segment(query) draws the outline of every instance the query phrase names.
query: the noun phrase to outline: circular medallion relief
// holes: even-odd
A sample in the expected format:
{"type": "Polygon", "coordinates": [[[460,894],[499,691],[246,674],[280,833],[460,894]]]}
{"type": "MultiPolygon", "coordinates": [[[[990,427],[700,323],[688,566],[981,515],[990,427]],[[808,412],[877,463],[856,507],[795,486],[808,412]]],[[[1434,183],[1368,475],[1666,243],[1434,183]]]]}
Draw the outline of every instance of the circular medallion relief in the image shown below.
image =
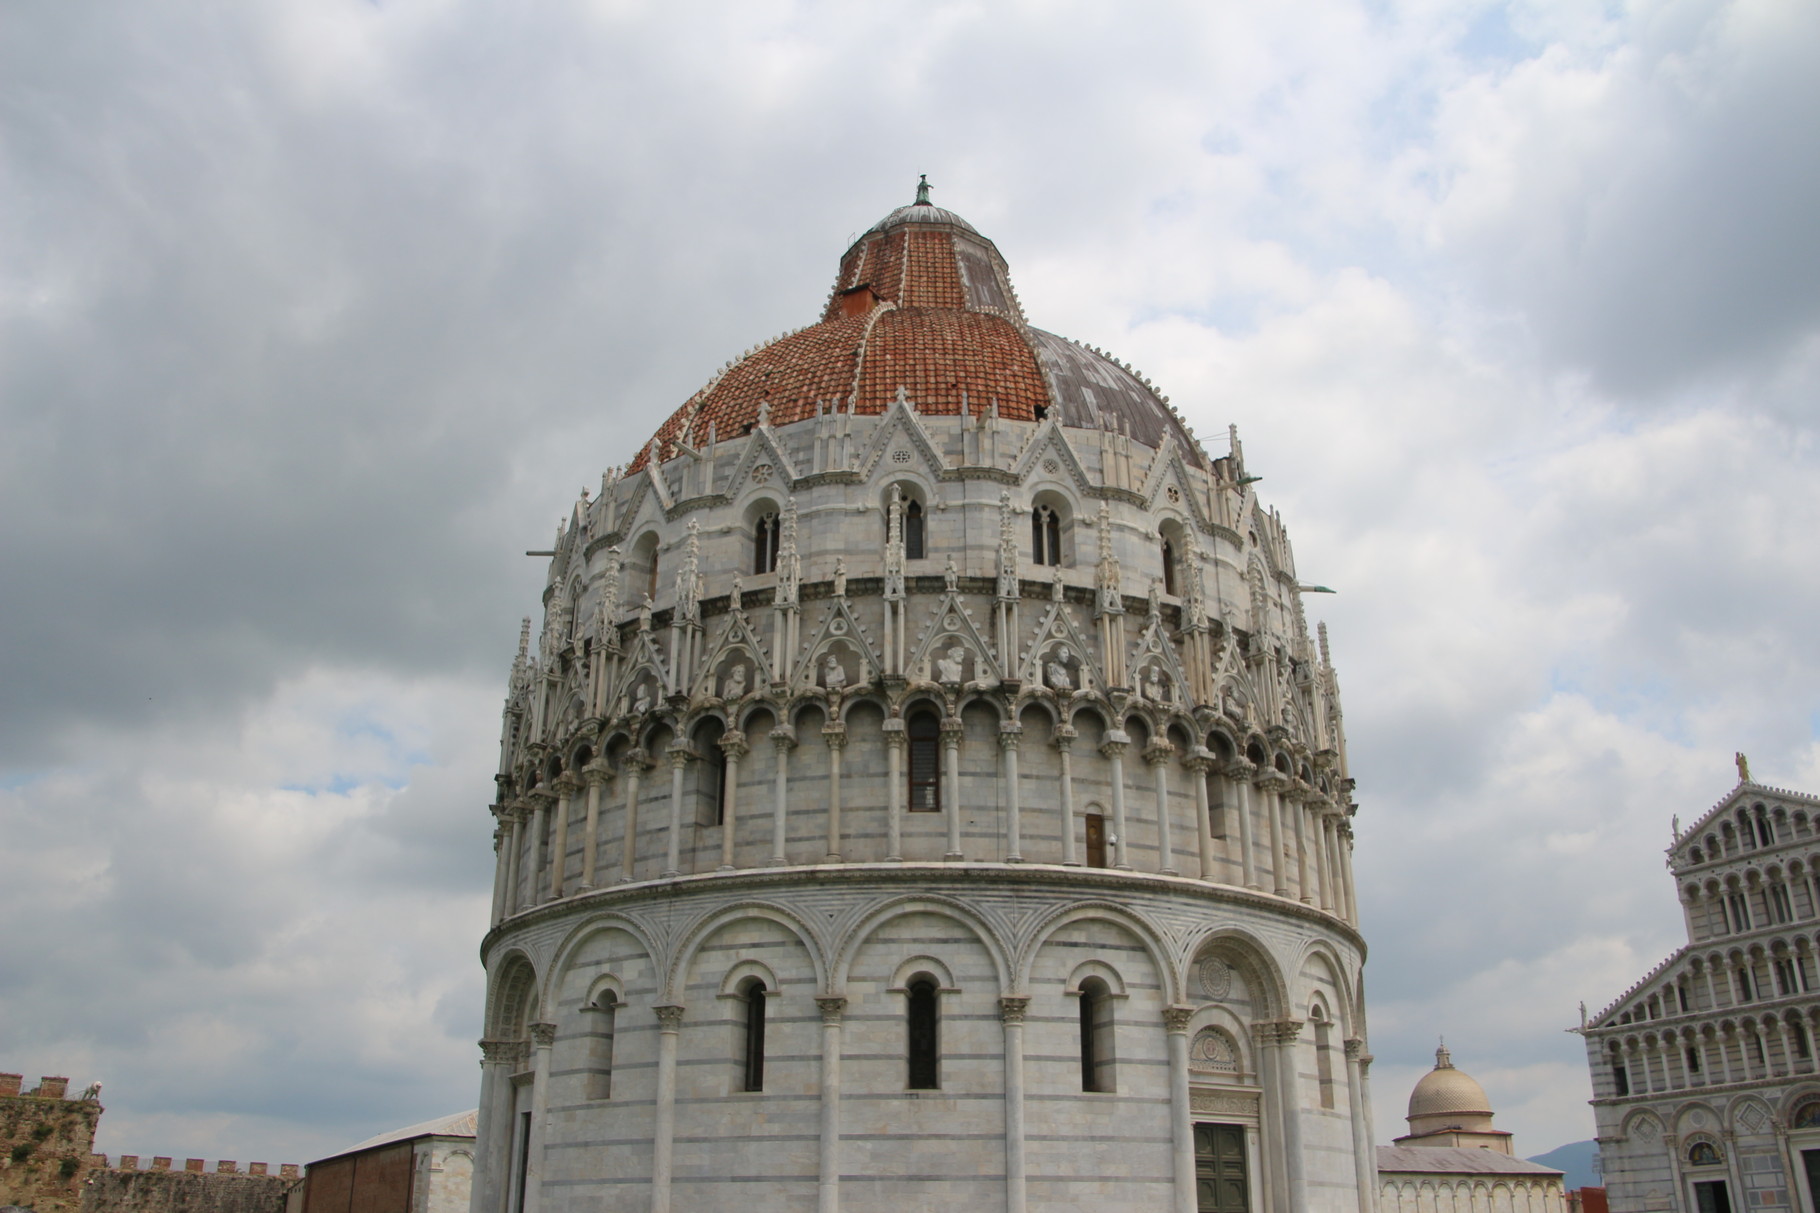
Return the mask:
{"type": "Polygon", "coordinates": [[[1167,490],[1167,498],[1172,504],[1179,503],[1180,499],[1180,491],[1176,486],[1170,485],[1167,490]]]}
{"type": "Polygon", "coordinates": [[[1226,962],[1217,957],[1208,957],[1199,964],[1199,978],[1203,991],[1209,999],[1218,1002],[1230,996],[1232,985],[1232,969],[1226,962]]]}
{"type": "Polygon", "coordinates": [[[944,618],[944,627],[950,630],[957,631],[961,628],[961,621],[957,614],[951,612],[944,618]]]}
{"type": "Polygon", "coordinates": [[[848,625],[845,619],[836,616],[829,624],[829,630],[832,634],[839,635],[844,635],[848,629],[848,625]]]}
{"type": "Polygon", "coordinates": [[[891,457],[893,462],[899,464],[907,464],[911,458],[910,452],[905,449],[897,449],[892,452],[891,457]]]}
{"type": "Polygon", "coordinates": [[[1053,458],[1044,459],[1043,466],[1044,471],[1053,474],[1059,472],[1059,462],[1053,458]]]}
{"type": "Polygon", "coordinates": [[[754,466],[751,473],[752,481],[762,483],[768,480],[772,470],[769,464],[761,463],[754,466]]]}

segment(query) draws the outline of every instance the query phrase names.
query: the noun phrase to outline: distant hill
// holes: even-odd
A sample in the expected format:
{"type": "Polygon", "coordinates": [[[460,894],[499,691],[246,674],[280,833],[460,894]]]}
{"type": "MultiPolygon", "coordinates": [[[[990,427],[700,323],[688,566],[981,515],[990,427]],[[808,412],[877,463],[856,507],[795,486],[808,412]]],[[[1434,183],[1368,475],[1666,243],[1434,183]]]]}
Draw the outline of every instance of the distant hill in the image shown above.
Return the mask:
{"type": "Polygon", "coordinates": [[[1570,1190],[1587,1186],[1600,1186],[1603,1179],[1594,1171],[1594,1161],[1598,1153],[1597,1143],[1591,1139],[1564,1145],[1542,1155],[1533,1156],[1527,1160],[1564,1172],[1566,1187],[1570,1190]]]}

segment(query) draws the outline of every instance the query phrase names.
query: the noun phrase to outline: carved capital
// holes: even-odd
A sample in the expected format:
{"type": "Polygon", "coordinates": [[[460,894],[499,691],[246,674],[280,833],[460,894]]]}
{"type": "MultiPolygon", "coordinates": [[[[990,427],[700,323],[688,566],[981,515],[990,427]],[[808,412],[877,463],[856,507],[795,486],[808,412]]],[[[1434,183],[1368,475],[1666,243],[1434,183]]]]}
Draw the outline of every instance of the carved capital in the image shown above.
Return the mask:
{"type": "Polygon", "coordinates": [[[839,723],[832,723],[822,727],[821,734],[825,743],[831,750],[845,750],[848,740],[846,725],[839,723]]]}
{"type": "Polygon", "coordinates": [[[718,745],[729,758],[740,759],[749,753],[750,747],[744,733],[738,730],[729,730],[718,740],[718,745]]]}
{"type": "Polygon", "coordinates": [[[1021,744],[1023,729],[1021,725],[1007,722],[1000,725],[998,736],[998,744],[1002,750],[1010,750],[1018,748],[1021,744]]]}
{"type": "Polygon", "coordinates": [[[483,1056],[481,1064],[514,1067],[522,1065],[527,1049],[526,1042],[518,1040],[504,1040],[482,1039],[479,1043],[483,1056]]]}
{"type": "Polygon", "coordinates": [[[653,1011],[658,1018],[660,1033],[675,1033],[679,1031],[685,1009],[682,1005],[667,1004],[653,1007],[653,1011]]]}
{"type": "Polygon", "coordinates": [[[1009,996],[999,998],[999,1009],[1002,1022],[1007,1025],[1018,1026],[1023,1025],[1030,998],[1026,996],[1009,996]]]}
{"type": "Polygon", "coordinates": [[[940,723],[940,732],[948,744],[957,744],[964,729],[963,723],[959,717],[950,715],[943,718],[940,723]]]}
{"type": "Polygon", "coordinates": [[[1264,1021],[1254,1022],[1251,1026],[1252,1033],[1260,1046],[1267,1047],[1279,1047],[1293,1044],[1299,1037],[1304,1021],[1291,1019],[1275,1021],[1264,1021]]]}
{"type": "Polygon", "coordinates": [[[544,1022],[529,1024],[529,1030],[534,1047],[541,1048],[548,1048],[554,1045],[557,1032],[557,1024],[544,1022]]]}
{"type": "Polygon", "coordinates": [[[597,760],[584,767],[582,773],[587,785],[591,788],[603,786],[613,778],[615,772],[597,760]]]}
{"type": "Polygon", "coordinates": [[[795,746],[797,742],[794,730],[786,725],[778,725],[770,731],[769,736],[775,749],[780,753],[786,752],[795,746]]]}
{"type": "Polygon", "coordinates": [[[655,764],[651,758],[640,749],[631,749],[621,760],[622,765],[631,772],[641,774],[652,769],[655,764]]]}
{"type": "Polygon", "coordinates": [[[680,739],[674,742],[666,749],[672,767],[679,770],[684,768],[691,762],[698,758],[696,751],[686,742],[680,739]]]}
{"type": "Polygon", "coordinates": [[[1129,744],[1128,740],[1106,740],[1099,748],[1099,752],[1105,757],[1109,759],[1121,758],[1129,744]]]}
{"type": "Polygon", "coordinates": [[[538,811],[545,810],[557,800],[557,794],[549,786],[540,786],[529,793],[527,798],[533,810],[538,811]]]}
{"type": "Polygon", "coordinates": [[[565,771],[552,781],[552,785],[560,796],[569,797],[582,790],[584,783],[571,771],[565,771]]]}
{"type": "Polygon", "coordinates": [[[1168,741],[1158,738],[1151,741],[1145,748],[1142,753],[1143,758],[1153,766],[1168,762],[1176,753],[1176,747],[1168,741]]]}
{"type": "Polygon", "coordinates": [[[888,747],[895,749],[903,749],[907,744],[907,733],[904,721],[900,718],[893,718],[885,720],[883,728],[884,739],[888,747]]]}
{"type": "Polygon", "coordinates": [[[817,997],[815,1001],[822,1018],[823,1025],[838,1026],[842,1021],[847,1002],[846,997],[832,996],[830,997],[817,997]]]}
{"type": "Polygon", "coordinates": [[[1168,1034],[1185,1034],[1195,1008],[1183,1006],[1170,1006],[1164,1008],[1162,1013],[1165,1029],[1168,1034]]]}
{"type": "Polygon", "coordinates": [[[1228,777],[1240,782],[1250,782],[1255,775],[1256,767],[1252,764],[1242,759],[1234,759],[1225,764],[1224,772],[1228,777]]]}
{"type": "Polygon", "coordinates": [[[1077,731],[1071,726],[1063,724],[1056,727],[1052,733],[1052,743],[1058,751],[1070,751],[1073,742],[1077,737],[1077,731]]]}
{"type": "Polygon", "coordinates": [[[1200,746],[1196,746],[1183,758],[1183,765],[1189,770],[1197,774],[1204,774],[1215,768],[1216,760],[1211,752],[1200,746]]]}
{"type": "Polygon", "coordinates": [[[1364,1043],[1363,1038],[1351,1037],[1344,1041],[1345,1056],[1350,1060],[1357,1060],[1363,1055],[1364,1043]]]}

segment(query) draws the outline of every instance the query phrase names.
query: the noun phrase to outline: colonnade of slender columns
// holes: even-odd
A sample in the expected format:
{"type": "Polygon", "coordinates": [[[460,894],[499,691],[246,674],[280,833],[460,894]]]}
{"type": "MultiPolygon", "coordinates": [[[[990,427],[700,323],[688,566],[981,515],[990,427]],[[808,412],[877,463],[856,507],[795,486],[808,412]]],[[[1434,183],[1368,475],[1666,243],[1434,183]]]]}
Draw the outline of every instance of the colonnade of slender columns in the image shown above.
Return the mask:
{"type": "MultiPolygon", "coordinates": [[[[1209,882],[1222,878],[1310,906],[1348,921],[1357,922],[1349,822],[1327,797],[1278,771],[1241,760],[1222,762],[1200,745],[1181,755],[1173,744],[1158,737],[1140,751],[1151,773],[1139,801],[1156,806],[1156,872],[1179,876],[1177,831],[1182,811],[1172,804],[1171,768],[1179,761],[1191,782],[1195,851],[1189,873],[1209,882]],[[1216,791],[1223,829],[1213,829],[1216,791]]],[[[614,783],[624,827],[619,833],[619,881],[636,880],[640,801],[652,760],[634,749],[614,769],[597,760],[498,810],[494,922],[541,902],[596,888],[603,843],[599,822],[604,788],[614,783]],[[579,870],[572,877],[568,857],[571,829],[583,830],[579,870]],[[585,793],[585,819],[575,823],[585,793]]],[[[1004,808],[1003,860],[1023,863],[1025,787],[1021,769],[1023,727],[1007,722],[998,732],[1000,803],[1004,808]]],[[[1131,738],[1115,728],[1097,749],[1107,763],[1111,867],[1132,871],[1129,799],[1124,760],[1131,738]]],[[[964,730],[959,718],[947,717],[940,726],[942,796],[947,861],[963,860],[960,764],[964,730]]],[[[680,739],[669,746],[670,784],[661,873],[665,879],[680,875],[689,765],[703,756],[680,739]]],[[[1079,866],[1073,763],[1074,729],[1059,725],[1051,734],[1057,761],[1054,808],[1059,819],[1062,865],[1079,866]]],[[[741,767],[751,749],[743,733],[733,729],[719,738],[726,774],[718,871],[736,869],[741,767]]],[[[906,737],[902,720],[886,721],[886,859],[902,861],[906,737]]],[[[845,724],[831,723],[820,730],[828,751],[825,863],[843,859],[843,766],[848,737],[845,724]]],[[[770,864],[785,865],[790,788],[790,754],[797,743],[794,729],[777,725],[769,734],[775,753],[770,864]]]]}

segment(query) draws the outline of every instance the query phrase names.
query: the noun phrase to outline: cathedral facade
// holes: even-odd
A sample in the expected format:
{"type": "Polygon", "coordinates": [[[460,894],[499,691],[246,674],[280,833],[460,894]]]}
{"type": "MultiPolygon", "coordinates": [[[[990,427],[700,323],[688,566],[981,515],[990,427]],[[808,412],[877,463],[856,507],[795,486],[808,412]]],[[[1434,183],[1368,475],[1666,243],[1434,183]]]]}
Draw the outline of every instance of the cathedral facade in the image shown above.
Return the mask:
{"type": "Polygon", "coordinates": [[[1739,785],[1684,831],[1678,821],[1667,861],[1682,903],[1688,941],[1610,1006],[1583,1023],[1604,1181],[1613,1213],[1772,1213],[1820,1208],[1820,1072],[1813,1043],[1820,1028],[1820,974],[1815,951],[1820,939],[1820,798],[1755,784],[1741,755],[1739,785]]]}
{"type": "Polygon", "coordinates": [[[1371,1208],[1375,1189],[1348,777],[1338,691],[1324,632],[1311,636],[1282,519],[1259,503],[1237,438],[1215,459],[1148,380],[1107,354],[1029,326],[996,246],[921,192],[848,248],[820,321],[733,359],[571,513],[553,545],[538,641],[527,619],[510,685],[498,782],[494,922],[481,948],[488,979],[473,1213],[639,1210],[1170,1209],[1180,1213],[1274,1213],[1371,1208]]]}

